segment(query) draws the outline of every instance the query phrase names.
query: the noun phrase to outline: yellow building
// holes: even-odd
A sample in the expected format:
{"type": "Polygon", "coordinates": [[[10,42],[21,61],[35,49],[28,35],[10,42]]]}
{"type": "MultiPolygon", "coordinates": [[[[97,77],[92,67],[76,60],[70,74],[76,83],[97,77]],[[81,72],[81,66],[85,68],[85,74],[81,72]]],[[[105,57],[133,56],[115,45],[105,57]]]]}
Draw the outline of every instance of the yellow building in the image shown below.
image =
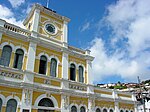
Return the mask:
{"type": "Polygon", "coordinates": [[[32,8],[29,14],[24,22],[25,29],[19,27],[12,24],[8,23],[4,20],[0,19],[0,112],[136,112],[136,102],[135,98],[132,94],[126,93],[122,93],[114,90],[102,89],[98,87],[91,84],[90,76],[94,76],[94,74],[91,74],[91,64],[94,58],[90,54],[90,50],[82,50],[68,45],[68,40],[67,40],[69,18],[60,15],[53,11],[38,4],[35,4],[32,8]]]}

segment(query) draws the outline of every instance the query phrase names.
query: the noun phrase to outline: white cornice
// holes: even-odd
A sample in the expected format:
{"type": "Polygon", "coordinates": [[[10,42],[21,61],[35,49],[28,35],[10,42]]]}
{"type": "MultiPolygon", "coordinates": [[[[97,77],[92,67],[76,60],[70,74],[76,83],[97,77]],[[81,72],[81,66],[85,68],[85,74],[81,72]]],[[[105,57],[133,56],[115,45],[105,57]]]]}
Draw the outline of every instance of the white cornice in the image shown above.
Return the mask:
{"type": "Polygon", "coordinates": [[[70,19],[64,16],[62,16],[44,7],[39,4],[34,4],[30,12],[24,21],[23,23],[25,26],[33,14],[35,9],[38,9],[42,12],[53,17],[62,21],[70,22],[68,21],[70,21],[70,19]]]}

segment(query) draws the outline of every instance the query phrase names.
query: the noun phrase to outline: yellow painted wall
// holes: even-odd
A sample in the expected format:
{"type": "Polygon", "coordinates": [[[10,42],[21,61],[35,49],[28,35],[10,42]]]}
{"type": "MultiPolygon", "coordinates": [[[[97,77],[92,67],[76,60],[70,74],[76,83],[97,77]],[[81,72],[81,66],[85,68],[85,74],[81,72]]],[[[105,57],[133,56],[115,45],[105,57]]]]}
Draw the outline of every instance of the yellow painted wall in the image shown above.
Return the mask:
{"type": "Polygon", "coordinates": [[[58,19],[51,16],[43,13],[41,11],[40,16],[39,31],[39,33],[49,37],[50,39],[51,36],[60,41],[62,40],[62,35],[63,31],[62,33],[63,25],[63,21],[58,20],[58,19]],[[58,31],[56,35],[52,35],[46,32],[45,30],[45,26],[47,22],[53,23],[56,27],[57,27],[58,31]]]}
{"type": "MultiPolygon", "coordinates": [[[[9,37],[5,35],[4,36],[3,34],[2,39],[0,43],[1,44],[5,42],[11,43],[15,46],[20,46],[24,47],[27,51],[28,53],[29,43],[30,42],[25,42],[25,41],[10,37],[9,37]]],[[[9,67],[13,68],[15,53],[16,52],[12,52],[12,53],[10,61],[9,67]]],[[[26,70],[26,68],[27,56],[24,55],[24,58],[22,68],[24,70],[26,70]]],[[[2,52],[0,49],[0,57],[2,52]]]]}
{"type": "MultiPolygon", "coordinates": [[[[74,56],[70,56],[69,54],[69,64],[71,62],[75,62],[76,64],[80,64],[84,65],[84,66],[86,70],[86,61],[87,60],[79,58],[74,56]]],[[[87,74],[85,69],[84,71],[84,79],[86,84],[87,82],[87,77],[88,79],[87,74]]],[[[76,80],[79,81],[79,73],[77,72],[79,72],[77,67],[76,69],[76,80]]],[[[68,68],[68,77],[70,80],[70,68],[68,68]]]]}
{"type": "Polygon", "coordinates": [[[109,108],[110,107],[114,108],[114,102],[101,100],[101,101],[96,100],[95,102],[95,106],[105,107],[109,108]]]}
{"type": "Polygon", "coordinates": [[[77,97],[71,96],[70,97],[70,104],[75,102],[76,104],[80,105],[81,104],[85,104],[88,108],[88,98],[77,97]]]}
{"type": "MultiPolygon", "coordinates": [[[[35,103],[35,101],[38,97],[39,96],[43,94],[45,94],[45,92],[38,92],[34,91],[33,94],[32,105],[36,104],[35,103]]],[[[61,106],[61,95],[55,94],[50,94],[57,100],[58,104],[59,109],[61,106]]],[[[35,112],[37,111],[35,110],[34,110],[35,112]]]]}
{"type": "Polygon", "coordinates": [[[131,98],[132,96],[131,95],[123,94],[118,94],[118,96],[123,97],[131,98]]]}
{"type": "MultiPolygon", "coordinates": [[[[54,56],[55,56],[59,59],[60,63],[58,66],[58,78],[62,78],[62,63],[61,65],[62,61],[62,53],[60,52],[55,51],[48,48],[40,47],[42,46],[37,46],[36,55],[37,57],[40,53],[44,52],[44,53],[49,55],[49,57],[53,55],[54,56]]],[[[39,61],[41,60],[37,59],[36,58],[35,65],[34,72],[38,73],[39,69],[39,63],[40,65],[39,61]]],[[[47,76],[50,76],[50,61],[47,65],[47,76]]]]}
{"type": "Polygon", "coordinates": [[[123,108],[124,109],[128,108],[129,109],[133,109],[134,111],[134,104],[129,104],[120,102],[119,104],[119,108],[123,108]]]}
{"type": "Polygon", "coordinates": [[[99,90],[94,90],[95,93],[105,94],[112,95],[112,92],[105,91],[99,90]]]}
{"type": "Polygon", "coordinates": [[[0,88],[1,94],[5,96],[6,97],[10,96],[11,95],[13,94],[11,93],[16,93],[14,95],[19,97],[21,101],[22,95],[22,89],[15,88],[5,87],[4,86],[0,86],[0,88]]]}

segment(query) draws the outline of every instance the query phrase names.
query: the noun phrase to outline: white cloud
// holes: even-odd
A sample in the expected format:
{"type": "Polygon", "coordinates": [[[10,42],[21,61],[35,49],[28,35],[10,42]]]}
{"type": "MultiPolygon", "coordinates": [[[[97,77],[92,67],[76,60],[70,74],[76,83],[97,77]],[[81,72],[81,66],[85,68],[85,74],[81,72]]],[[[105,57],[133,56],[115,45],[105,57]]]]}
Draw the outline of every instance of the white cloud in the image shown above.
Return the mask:
{"type": "Polygon", "coordinates": [[[21,4],[25,3],[25,0],[9,0],[10,4],[11,2],[12,7],[17,8],[15,7],[19,7],[21,4]]]}
{"type": "Polygon", "coordinates": [[[150,8],[148,4],[150,4],[150,0],[120,0],[115,3],[117,4],[109,5],[107,8],[108,13],[107,14],[104,18],[105,22],[112,28],[113,32],[112,36],[116,38],[111,38],[110,44],[114,45],[108,47],[112,47],[125,38],[127,39],[127,42],[123,45],[116,47],[114,53],[109,53],[108,55],[105,41],[100,38],[97,38],[93,40],[91,48],[91,53],[95,58],[93,65],[94,82],[102,81],[104,78],[108,78],[111,76],[117,75],[121,77],[127,81],[133,81],[137,80],[137,76],[139,76],[143,79],[150,78],[150,47],[150,31],[149,33],[150,25],[150,8]],[[126,46],[127,49],[120,50],[121,46],[126,46]]]}
{"type": "Polygon", "coordinates": [[[22,27],[24,27],[22,23],[23,23],[23,20],[16,20],[15,16],[14,18],[14,13],[8,8],[4,6],[0,5],[0,18],[6,20],[6,22],[8,22],[16,25],[22,27]]]}
{"type": "Polygon", "coordinates": [[[90,22],[88,22],[84,24],[80,29],[81,33],[82,32],[86,30],[89,29],[90,25],[90,22]]]}

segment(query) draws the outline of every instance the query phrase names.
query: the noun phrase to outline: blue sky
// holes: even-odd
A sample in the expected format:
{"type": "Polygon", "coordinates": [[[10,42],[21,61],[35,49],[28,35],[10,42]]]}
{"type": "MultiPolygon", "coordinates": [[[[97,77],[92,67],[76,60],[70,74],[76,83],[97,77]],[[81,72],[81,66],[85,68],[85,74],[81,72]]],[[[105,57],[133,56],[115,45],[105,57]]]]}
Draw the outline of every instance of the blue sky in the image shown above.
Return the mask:
{"type": "MultiPolygon", "coordinates": [[[[93,73],[91,77],[94,83],[102,83],[119,82],[117,81],[126,82],[137,82],[137,76],[140,76],[141,80],[150,79],[150,33],[148,29],[150,29],[150,9],[148,5],[150,2],[149,0],[93,0],[76,0],[50,0],[49,8],[56,10],[60,14],[66,16],[72,20],[69,24],[69,45],[70,45],[84,49],[91,49],[91,54],[96,58],[93,62],[93,73]]],[[[21,25],[23,20],[31,8],[33,3],[39,3],[46,6],[46,0],[3,0],[0,4],[0,18],[7,20],[9,22],[19,25],[21,25]]]]}

